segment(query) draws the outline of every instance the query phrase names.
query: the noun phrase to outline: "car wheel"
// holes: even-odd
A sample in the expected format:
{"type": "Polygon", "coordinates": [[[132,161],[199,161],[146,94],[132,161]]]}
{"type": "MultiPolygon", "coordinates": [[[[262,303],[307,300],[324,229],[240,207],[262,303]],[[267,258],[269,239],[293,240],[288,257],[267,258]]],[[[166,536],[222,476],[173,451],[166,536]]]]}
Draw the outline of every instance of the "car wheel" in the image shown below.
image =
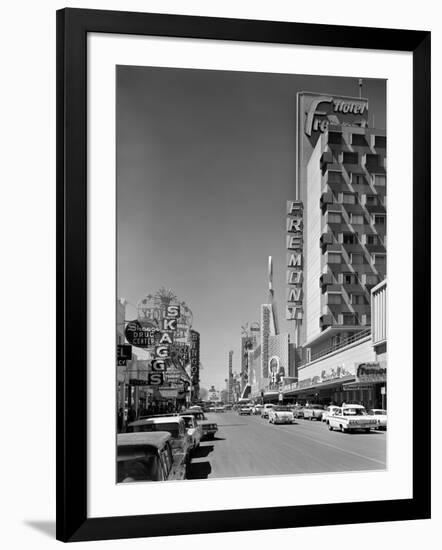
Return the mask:
{"type": "Polygon", "coordinates": [[[340,425],[340,429],[342,433],[346,433],[347,430],[345,429],[343,425],[340,425]]]}
{"type": "Polygon", "coordinates": [[[370,428],[368,428],[364,430],[365,432],[366,433],[370,433],[371,429],[370,431],[370,428]]]}
{"type": "Polygon", "coordinates": [[[329,424],[328,425],[328,429],[331,431],[333,431],[333,427],[329,424]]]}

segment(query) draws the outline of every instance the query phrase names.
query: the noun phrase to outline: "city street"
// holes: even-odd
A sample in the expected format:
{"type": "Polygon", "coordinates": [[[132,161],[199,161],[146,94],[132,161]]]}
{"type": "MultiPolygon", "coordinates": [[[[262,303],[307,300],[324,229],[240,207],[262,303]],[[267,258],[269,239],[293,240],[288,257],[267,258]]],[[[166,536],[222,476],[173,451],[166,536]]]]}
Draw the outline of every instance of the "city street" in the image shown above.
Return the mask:
{"type": "Polygon", "coordinates": [[[298,419],[295,424],[281,425],[274,425],[259,416],[240,416],[234,411],[222,413],[207,413],[207,419],[218,423],[218,431],[214,440],[203,441],[199,449],[194,453],[188,473],[188,479],[194,479],[311,473],[386,469],[386,432],[376,431],[369,433],[343,433],[329,430],[325,423],[298,419]]]}

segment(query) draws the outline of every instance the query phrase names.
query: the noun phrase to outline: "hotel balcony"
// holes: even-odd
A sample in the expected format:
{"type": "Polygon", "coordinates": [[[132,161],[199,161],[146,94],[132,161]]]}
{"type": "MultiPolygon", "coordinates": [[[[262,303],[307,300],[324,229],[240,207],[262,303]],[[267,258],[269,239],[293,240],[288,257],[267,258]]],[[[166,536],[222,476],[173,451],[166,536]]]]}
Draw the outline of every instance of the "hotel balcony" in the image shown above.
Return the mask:
{"type": "Polygon", "coordinates": [[[328,191],[323,193],[322,194],[320,198],[320,208],[324,210],[327,206],[328,205],[334,204],[334,196],[332,192],[328,191]]]}
{"type": "Polygon", "coordinates": [[[334,320],[332,315],[330,314],[325,314],[327,315],[322,315],[319,320],[320,328],[323,330],[333,325],[334,324],[334,320]]]}
{"type": "Polygon", "coordinates": [[[320,160],[320,166],[322,171],[326,170],[327,169],[327,165],[333,163],[333,155],[331,151],[326,151],[322,153],[320,160]]]}

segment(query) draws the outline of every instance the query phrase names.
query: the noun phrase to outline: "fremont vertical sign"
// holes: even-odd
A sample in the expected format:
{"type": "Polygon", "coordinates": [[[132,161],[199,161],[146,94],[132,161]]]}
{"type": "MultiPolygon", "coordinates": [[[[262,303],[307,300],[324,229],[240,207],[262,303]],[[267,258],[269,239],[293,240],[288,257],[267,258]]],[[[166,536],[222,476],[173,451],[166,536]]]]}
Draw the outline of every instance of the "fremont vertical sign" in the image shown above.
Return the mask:
{"type": "Polygon", "coordinates": [[[303,269],[303,205],[301,201],[296,200],[287,200],[287,233],[286,237],[287,253],[287,296],[286,319],[289,320],[302,321],[303,316],[302,301],[303,269]]]}

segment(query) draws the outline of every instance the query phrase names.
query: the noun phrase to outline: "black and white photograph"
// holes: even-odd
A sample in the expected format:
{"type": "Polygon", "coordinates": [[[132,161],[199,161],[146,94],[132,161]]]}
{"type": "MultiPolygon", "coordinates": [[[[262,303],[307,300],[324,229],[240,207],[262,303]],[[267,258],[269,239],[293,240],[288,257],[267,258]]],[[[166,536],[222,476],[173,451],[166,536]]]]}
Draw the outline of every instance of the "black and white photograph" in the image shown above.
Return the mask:
{"type": "Polygon", "coordinates": [[[373,78],[117,65],[116,70],[116,411],[116,483],[129,483],[373,471],[388,469],[387,232],[387,80],[373,78]]]}

